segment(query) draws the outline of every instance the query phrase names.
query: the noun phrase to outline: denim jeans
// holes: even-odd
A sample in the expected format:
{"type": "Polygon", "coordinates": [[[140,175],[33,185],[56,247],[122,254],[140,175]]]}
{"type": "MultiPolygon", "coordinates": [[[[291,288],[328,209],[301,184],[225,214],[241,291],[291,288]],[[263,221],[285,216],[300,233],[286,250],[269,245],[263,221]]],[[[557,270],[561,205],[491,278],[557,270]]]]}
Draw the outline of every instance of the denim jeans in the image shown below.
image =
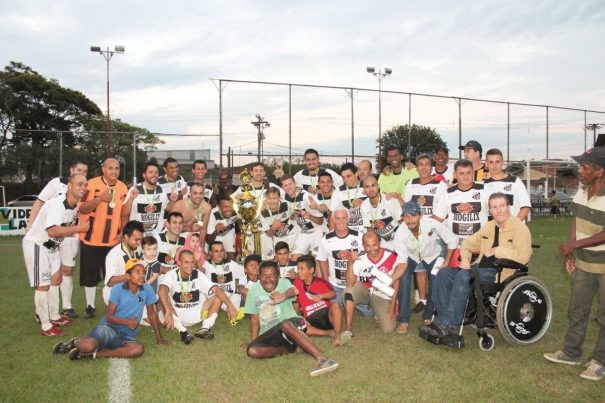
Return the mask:
{"type": "Polygon", "coordinates": [[[592,358],[605,365],[605,274],[589,273],[577,268],[572,274],[572,288],[569,306],[569,327],[565,335],[563,343],[563,352],[568,356],[572,358],[581,358],[583,353],[582,347],[586,333],[592,304],[595,295],[598,295],[598,304],[597,323],[599,327],[599,332],[596,345],[593,353],[592,358]]]}
{"type": "Polygon", "coordinates": [[[432,288],[431,299],[436,312],[434,322],[441,327],[462,325],[467,301],[471,293],[471,287],[470,283],[471,271],[478,271],[479,277],[481,283],[494,283],[498,271],[492,268],[478,268],[475,264],[470,270],[462,269],[444,268],[440,270],[433,282],[432,288]]]}
{"type": "Polygon", "coordinates": [[[430,300],[431,287],[432,277],[430,273],[437,259],[434,259],[431,263],[422,262],[416,262],[410,258],[408,258],[406,271],[400,279],[400,285],[398,297],[398,303],[399,309],[397,319],[398,323],[409,323],[411,315],[411,291],[412,277],[415,270],[421,263],[426,268],[429,284],[429,293],[425,312],[430,311],[432,313],[433,309],[430,300]]]}

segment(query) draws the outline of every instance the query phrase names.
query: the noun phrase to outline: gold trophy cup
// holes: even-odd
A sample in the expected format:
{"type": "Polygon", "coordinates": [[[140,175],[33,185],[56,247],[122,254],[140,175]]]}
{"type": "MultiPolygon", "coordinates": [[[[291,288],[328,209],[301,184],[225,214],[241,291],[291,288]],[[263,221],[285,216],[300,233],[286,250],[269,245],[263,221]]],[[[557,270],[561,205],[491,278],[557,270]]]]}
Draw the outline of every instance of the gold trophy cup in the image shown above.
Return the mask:
{"type": "Polygon", "coordinates": [[[263,203],[263,195],[255,196],[254,189],[251,184],[251,178],[246,168],[240,173],[241,187],[242,193],[236,197],[232,196],[234,203],[234,209],[237,216],[241,222],[241,234],[240,245],[242,253],[241,257],[242,261],[247,256],[253,254],[261,255],[261,247],[260,238],[261,224],[259,218],[263,203]]]}

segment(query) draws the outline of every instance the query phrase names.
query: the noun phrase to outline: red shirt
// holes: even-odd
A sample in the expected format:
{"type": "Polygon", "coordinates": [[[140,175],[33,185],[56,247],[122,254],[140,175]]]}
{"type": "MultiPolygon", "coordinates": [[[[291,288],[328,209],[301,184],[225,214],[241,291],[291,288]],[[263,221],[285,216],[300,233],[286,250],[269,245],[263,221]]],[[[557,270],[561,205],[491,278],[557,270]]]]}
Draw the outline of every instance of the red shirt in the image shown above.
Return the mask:
{"type": "Polygon", "coordinates": [[[298,278],[293,281],[293,285],[297,288],[298,292],[297,301],[300,305],[302,309],[303,315],[305,318],[322,309],[327,308],[333,303],[329,300],[323,299],[318,302],[313,301],[309,296],[310,295],[324,294],[333,290],[331,284],[324,279],[316,278],[312,280],[311,284],[307,286],[303,281],[298,278]]]}

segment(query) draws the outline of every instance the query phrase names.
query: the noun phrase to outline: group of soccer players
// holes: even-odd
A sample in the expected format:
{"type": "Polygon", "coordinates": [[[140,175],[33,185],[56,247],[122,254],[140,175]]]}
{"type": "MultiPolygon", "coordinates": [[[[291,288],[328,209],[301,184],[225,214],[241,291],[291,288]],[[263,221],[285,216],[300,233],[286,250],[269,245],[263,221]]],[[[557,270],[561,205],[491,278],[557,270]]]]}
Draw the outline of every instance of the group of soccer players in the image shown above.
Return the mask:
{"type": "Polygon", "coordinates": [[[278,184],[267,182],[262,162],[250,166],[252,193],[263,206],[259,216],[261,248],[256,256],[241,250],[235,205],[243,190],[231,184],[229,175],[222,171],[217,184],[206,181],[207,165],[199,159],[192,164],[193,181],[188,182],[180,175],[178,161],[168,157],[161,168],[153,161],[145,164],[141,182],[128,189],[118,178],[120,166],[116,159],[104,160],[101,176],[86,181],[87,165],[81,162],[73,163],[69,178],[57,178],[48,183],[34,205],[22,246],[31,286],[35,288],[35,310],[44,336],[62,336],[62,327],[71,325],[78,315],[71,305],[72,273],[80,247],[80,285],[85,288],[86,300],[85,319],[96,316],[95,294],[98,283],[104,281],[103,297],[108,312],[88,336],[58,343],[53,352],[68,352],[73,360],[98,356],[135,357],[143,353],[135,338],[138,324],[152,325],[159,343],[165,343],[158,326],[179,330],[181,342],[189,344],[197,337],[208,340],[214,337],[212,328],[222,309],[233,324],[250,315],[251,341],[247,348],[248,356],[262,358],[293,352],[298,346],[318,361],[313,376],[334,370],[339,365],[325,356],[308,336],[330,336],[335,346],[349,343],[354,334],[353,321],[355,311],[376,318],[381,331],[405,334],[409,325],[412,273],[416,284],[414,312],[424,312],[424,321],[431,321],[430,280],[439,268],[455,266],[461,241],[477,232],[488,221],[488,199],[494,192],[505,195],[512,214],[524,221],[531,207],[528,193],[519,178],[502,172],[503,156],[499,149],[488,150],[483,163],[483,149],[476,140],[461,146],[465,158],[451,165],[446,147],[438,148],[433,155],[420,155],[406,161],[397,147],[387,148],[388,165],[376,178],[369,160],[343,164],[339,173],[321,167],[317,150],[307,149],[304,158],[306,168],[292,176],[282,175],[278,184]],[[186,328],[201,323],[200,329],[192,333],[186,328]],[[63,311],[59,311],[59,289],[63,300],[63,311]]]}

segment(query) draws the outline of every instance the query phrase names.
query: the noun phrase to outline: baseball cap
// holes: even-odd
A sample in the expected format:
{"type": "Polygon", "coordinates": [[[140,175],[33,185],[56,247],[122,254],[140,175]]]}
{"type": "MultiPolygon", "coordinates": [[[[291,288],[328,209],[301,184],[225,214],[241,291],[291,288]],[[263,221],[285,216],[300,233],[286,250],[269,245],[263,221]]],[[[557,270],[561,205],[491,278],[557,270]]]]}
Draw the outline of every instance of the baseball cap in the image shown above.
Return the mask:
{"type": "Polygon", "coordinates": [[[422,210],[421,211],[421,206],[415,201],[408,201],[403,205],[402,210],[402,215],[409,214],[414,216],[420,214],[422,210]]]}
{"type": "Polygon", "coordinates": [[[458,146],[459,150],[464,150],[465,148],[469,148],[474,149],[480,152],[482,152],[482,147],[480,143],[474,140],[470,140],[464,145],[458,146]]]}
{"type": "Polygon", "coordinates": [[[595,147],[588,150],[581,155],[577,156],[570,157],[580,164],[591,164],[596,165],[602,168],[605,168],[605,147],[595,147]]]}
{"type": "Polygon", "coordinates": [[[136,258],[131,258],[126,261],[124,269],[126,273],[127,273],[133,268],[137,265],[141,265],[144,267],[147,265],[142,261],[136,258]]]}

